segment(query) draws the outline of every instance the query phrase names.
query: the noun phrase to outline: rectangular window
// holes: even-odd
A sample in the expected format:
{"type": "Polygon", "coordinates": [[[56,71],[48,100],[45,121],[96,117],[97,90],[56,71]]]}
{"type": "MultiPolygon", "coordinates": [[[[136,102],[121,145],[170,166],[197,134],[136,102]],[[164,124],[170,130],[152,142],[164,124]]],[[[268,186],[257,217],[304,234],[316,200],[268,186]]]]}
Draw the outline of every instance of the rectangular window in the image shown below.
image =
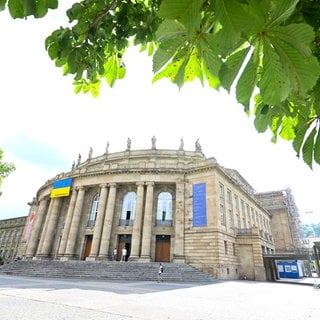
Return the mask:
{"type": "Polygon", "coordinates": [[[236,210],[239,212],[239,199],[237,195],[234,195],[234,199],[235,205],[236,210]]]}
{"type": "Polygon", "coordinates": [[[234,226],[234,224],[233,213],[231,209],[228,209],[229,224],[229,227],[233,228],[234,226]]]}
{"type": "Polygon", "coordinates": [[[247,214],[246,212],[247,218],[247,222],[249,227],[251,227],[252,226],[250,216],[250,209],[248,204],[246,204],[246,208],[247,214]]]}
{"type": "Polygon", "coordinates": [[[223,204],[220,204],[220,217],[221,225],[225,225],[226,224],[225,213],[225,209],[223,204]]]}
{"type": "Polygon", "coordinates": [[[241,228],[241,222],[240,215],[238,214],[236,215],[237,221],[237,226],[235,227],[241,228]]]}
{"type": "Polygon", "coordinates": [[[254,213],[254,209],[252,207],[251,209],[251,214],[252,226],[256,226],[256,222],[254,213]]]}
{"type": "Polygon", "coordinates": [[[224,249],[226,256],[228,253],[228,248],[227,241],[224,241],[224,249]]]}
{"type": "Polygon", "coordinates": [[[224,188],[223,184],[220,183],[219,186],[219,196],[222,198],[224,198],[224,188]]]}
{"type": "Polygon", "coordinates": [[[233,254],[235,257],[236,253],[236,248],[235,243],[232,244],[233,250],[233,254]]]}
{"type": "Polygon", "coordinates": [[[231,203],[231,198],[232,200],[231,196],[231,192],[228,188],[227,193],[227,199],[228,203],[231,203]]]}

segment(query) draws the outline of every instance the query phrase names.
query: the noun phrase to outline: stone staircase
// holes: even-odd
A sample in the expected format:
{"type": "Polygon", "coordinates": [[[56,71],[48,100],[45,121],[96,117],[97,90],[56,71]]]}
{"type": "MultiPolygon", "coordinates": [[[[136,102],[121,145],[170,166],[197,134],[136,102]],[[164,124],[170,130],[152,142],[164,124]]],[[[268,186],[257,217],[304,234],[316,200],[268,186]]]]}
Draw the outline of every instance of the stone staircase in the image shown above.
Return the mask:
{"type": "MultiPolygon", "coordinates": [[[[48,260],[19,260],[0,267],[0,274],[28,276],[50,278],[72,278],[95,279],[113,280],[122,281],[155,281],[157,278],[157,274],[159,263],[153,262],[148,263],[140,262],[92,261],[86,261],[72,260],[68,261],[48,260]]],[[[163,279],[167,282],[211,282],[216,280],[214,277],[187,264],[177,263],[163,263],[164,267],[163,279]]]]}

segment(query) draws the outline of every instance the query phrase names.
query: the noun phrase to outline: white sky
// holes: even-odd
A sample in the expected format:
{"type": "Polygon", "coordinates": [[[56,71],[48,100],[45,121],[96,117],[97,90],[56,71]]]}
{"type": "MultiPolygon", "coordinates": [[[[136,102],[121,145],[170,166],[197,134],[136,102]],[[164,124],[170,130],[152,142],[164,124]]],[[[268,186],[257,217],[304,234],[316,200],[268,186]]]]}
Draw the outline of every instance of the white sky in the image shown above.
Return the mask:
{"type": "MultiPolygon", "coordinates": [[[[110,144],[109,152],[125,151],[128,136],[132,141],[132,149],[151,149],[151,136],[156,135],[158,149],[178,149],[183,136],[185,150],[193,150],[196,139],[200,141],[204,154],[208,157],[215,157],[222,166],[236,169],[258,192],[291,188],[303,222],[320,221],[319,191],[318,186],[320,170],[318,165],[312,172],[301,160],[296,158],[290,142],[280,140],[275,145],[270,142],[271,133],[258,134],[252,125],[252,119],[248,118],[232,97],[223,92],[217,92],[196,82],[186,85],[179,91],[176,86],[164,80],[152,85],[151,60],[144,54],[138,54],[136,50],[132,50],[125,60],[128,75],[111,89],[103,83],[99,99],[93,99],[90,94],[73,94],[72,77],[63,77],[61,68],[56,68],[45,51],[44,40],[53,31],[63,25],[61,11],[55,10],[43,19],[12,20],[5,11],[0,13],[0,34],[1,40],[0,59],[1,63],[0,78],[0,109],[1,113],[0,136],[0,147],[4,152],[4,161],[15,163],[17,170],[4,180],[1,189],[3,194],[0,198],[0,219],[27,215],[29,208],[28,204],[44,182],[61,172],[69,171],[73,162],[81,153],[83,161],[87,158],[90,146],[93,148],[93,157],[103,154],[108,140],[110,144]]],[[[69,0],[63,3],[74,3],[69,0]]]]}

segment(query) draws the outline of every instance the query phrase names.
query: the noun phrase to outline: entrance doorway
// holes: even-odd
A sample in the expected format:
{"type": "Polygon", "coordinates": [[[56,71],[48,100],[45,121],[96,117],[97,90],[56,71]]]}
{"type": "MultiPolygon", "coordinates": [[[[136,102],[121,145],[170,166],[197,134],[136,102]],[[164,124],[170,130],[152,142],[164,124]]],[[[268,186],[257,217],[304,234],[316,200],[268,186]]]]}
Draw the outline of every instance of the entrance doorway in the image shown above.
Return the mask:
{"type": "Polygon", "coordinates": [[[155,261],[158,262],[170,262],[170,236],[168,235],[157,235],[156,238],[156,246],[155,261]]]}
{"type": "Polygon", "coordinates": [[[125,247],[127,251],[127,255],[126,260],[127,262],[130,255],[131,247],[131,235],[123,234],[125,235],[119,235],[118,248],[117,260],[118,262],[121,258],[122,253],[121,252],[124,247],[125,247]]]}
{"type": "Polygon", "coordinates": [[[93,236],[91,235],[87,235],[85,238],[85,250],[83,260],[87,260],[85,259],[90,255],[91,251],[92,242],[93,236]]]}

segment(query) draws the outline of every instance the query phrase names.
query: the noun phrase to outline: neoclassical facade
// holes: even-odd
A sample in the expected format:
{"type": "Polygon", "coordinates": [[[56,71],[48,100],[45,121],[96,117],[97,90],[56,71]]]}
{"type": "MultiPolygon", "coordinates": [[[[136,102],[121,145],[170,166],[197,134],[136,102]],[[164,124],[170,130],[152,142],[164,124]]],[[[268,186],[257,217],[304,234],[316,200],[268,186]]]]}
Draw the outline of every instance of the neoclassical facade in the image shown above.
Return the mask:
{"type": "Polygon", "coordinates": [[[206,158],[198,144],[195,151],[184,151],[182,142],[179,150],[170,150],[156,149],[154,140],[151,149],[141,150],[131,150],[131,141],[128,140],[128,149],[122,152],[109,153],[107,149],[104,155],[93,157],[91,148],[88,158],[81,162],[81,155],[69,172],[61,173],[41,186],[30,206],[28,222],[31,230],[23,245],[25,259],[94,260],[112,259],[113,251],[117,248],[119,261],[122,248],[127,248],[127,261],[143,261],[180,262],[187,263],[206,271],[221,279],[239,279],[244,272],[249,279],[264,280],[265,276],[263,261],[263,253],[270,253],[275,251],[271,227],[271,216],[256,199],[253,189],[236,170],[224,168],[213,158],[206,158]],[[69,194],[52,198],[52,189],[62,181],[71,181],[69,194]]]}
{"type": "Polygon", "coordinates": [[[3,263],[9,262],[13,260],[20,255],[19,248],[22,241],[23,234],[26,234],[25,229],[27,219],[26,215],[22,217],[0,220],[0,264],[3,263]]]}

